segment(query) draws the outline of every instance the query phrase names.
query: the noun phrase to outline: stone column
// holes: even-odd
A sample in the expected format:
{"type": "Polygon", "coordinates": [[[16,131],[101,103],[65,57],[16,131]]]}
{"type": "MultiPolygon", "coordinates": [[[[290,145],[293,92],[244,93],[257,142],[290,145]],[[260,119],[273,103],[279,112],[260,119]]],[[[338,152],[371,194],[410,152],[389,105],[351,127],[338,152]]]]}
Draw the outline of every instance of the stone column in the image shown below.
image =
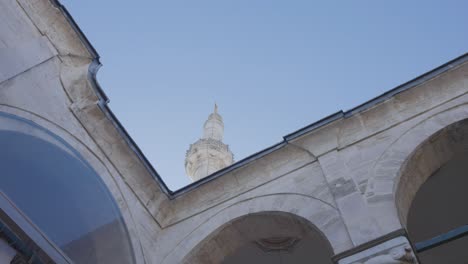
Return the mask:
{"type": "Polygon", "coordinates": [[[379,244],[375,245],[375,244],[365,247],[361,250],[352,254],[347,254],[343,257],[337,259],[335,263],[342,264],[418,264],[417,259],[407,238],[403,236],[399,236],[385,241],[379,244]]]}

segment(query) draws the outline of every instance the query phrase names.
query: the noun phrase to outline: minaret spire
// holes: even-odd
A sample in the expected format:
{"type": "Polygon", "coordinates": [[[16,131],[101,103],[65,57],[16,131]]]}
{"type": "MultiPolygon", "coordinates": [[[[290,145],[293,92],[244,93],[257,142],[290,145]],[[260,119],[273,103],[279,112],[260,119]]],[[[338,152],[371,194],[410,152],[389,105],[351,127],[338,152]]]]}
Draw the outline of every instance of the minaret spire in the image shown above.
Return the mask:
{"type": "Polygon", "coordinates": [[[233,163],[233,155],[228,146],[222,142],[224,131],[224,125],[222,117],[218,112],[218,106],[215,102],[213,113],[210,114],[204,124],[202,138],[190,145],[189,149],[187,152],[185,162],[185,167],[187,175],[194,181],[198,180],[211,174],[233,163]]]}
{"type": "Polygon", "coordinates": [[[209,116],[204,125],[203,137],[201,138],[206,139],[210,138],[215,140],[222,141],[223,139],[224,129],[224,125],[223,120],[221,116],[218,112],[218,108],[217,104],[215,104],[214,111],[209,116]]]}

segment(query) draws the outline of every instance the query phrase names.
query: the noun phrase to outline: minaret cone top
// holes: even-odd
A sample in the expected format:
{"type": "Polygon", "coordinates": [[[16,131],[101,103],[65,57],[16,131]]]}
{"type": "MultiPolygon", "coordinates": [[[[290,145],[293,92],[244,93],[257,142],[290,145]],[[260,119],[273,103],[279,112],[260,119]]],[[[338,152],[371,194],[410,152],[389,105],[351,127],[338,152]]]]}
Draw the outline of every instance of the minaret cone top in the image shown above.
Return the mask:
{"type": "Polygon", "coordinates": [[[204,129],[203,136],[202,138],[206,139],[208,138],[220,141],[224,140],[223,139],[224,129],[224,125],[223,120],[221,116],[218,112],[218,108],[217,104],[215,104],[213,113],[210,114],[204,125],[204,129]]]}

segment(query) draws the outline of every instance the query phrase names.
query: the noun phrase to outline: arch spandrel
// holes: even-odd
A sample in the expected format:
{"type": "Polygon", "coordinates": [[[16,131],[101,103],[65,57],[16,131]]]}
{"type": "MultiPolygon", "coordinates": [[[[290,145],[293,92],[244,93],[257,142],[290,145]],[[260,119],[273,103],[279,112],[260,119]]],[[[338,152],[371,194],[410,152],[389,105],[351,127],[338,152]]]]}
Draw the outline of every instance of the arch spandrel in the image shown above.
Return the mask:
{"type": "MultiPolygon", "coordinates": [[[[268,212],[282,213],[291,215],[309,222],[311,227],[313,227],[323,238],[327,240],[333,253],[338,253],[353,247],[345,226],[337,209],[330,205],[313,197],[300,194],[289,193],[259,196],[241,201],[222,209],[215,213],[207,220],[198,226],[177,245],[164,259],[161,263],[179,263],[195,254],[194,252],[212,235],[236,219],[251,215],[268,212]]],[[[235,246],[232,242],[230,246],[235,246]]]]}

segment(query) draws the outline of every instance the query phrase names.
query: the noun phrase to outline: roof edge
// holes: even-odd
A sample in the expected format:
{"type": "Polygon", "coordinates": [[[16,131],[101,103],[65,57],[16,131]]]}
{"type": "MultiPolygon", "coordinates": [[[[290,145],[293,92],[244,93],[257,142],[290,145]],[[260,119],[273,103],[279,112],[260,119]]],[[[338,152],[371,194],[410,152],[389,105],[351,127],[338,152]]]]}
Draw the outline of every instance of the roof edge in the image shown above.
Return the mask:
{"type": "Polygon", "coordinates": [[[243,166],[268,154],[277,149],[286,145],[290,141],[310,133],[343,118],[347,118],[364,111],[402,92],[419,85],[429,80],[434,78],[447,71],[468,62],[468,53],[466,53],[454,59],[409,81],[398,86],[345,112],[341,110],[315,122],[284,136],[282,141],[265,149],[251,155],[227,167],[200,180],[192,183],[172,192],[171,199],[175,198],[199,186],[215,179],[227,173],[243,166]]]}
{"type": "Polygon", "coordinates": [[[359,113],[363,112],[382,102],[383,102],[402,92],[424,83],[429,80],[434,78],[456,67],[468,62],[468,52],[454,59],[417,77],[394,88],[349,110],[345,111],[341,110],[316,122],[299,129],[283,137],[285,140],[289,141],[295,139],[327,125],[341,118],[347,118],[359,113]]]}
{"type": "Polygon", "coordinates": [[[99,107],[110,121],[112,122],[114,126],[130,148],[135,154],[158,184],[163,192],[170,198],[171,198],[173,192],[169,189],[165,183],[138,146],[111,110],[108,105],[110,101],[109,99],[99,84],[96,77],[99,69],[102,65],[100,61],[100,56],[82,31],[66,8],[57,0],[50,0],[52,4],[59,9],[70,24],[94,60],[89,66],[88,71],[89,75],[88,78],[99,99],[98,104],[99,107]]]}
{"type": "Polygon", "coordinates": [[[442,65],[419,76],[388,91],[368,101],[345,112],[341,110],[333,114],[284,136],[282,141],[255,153],[237,162],[198,181],[192,183],[174,191],[170,190],[135,142],[111,110],[108,105],[110,101],[96,79],[97,72],[102,65],[99,60],[100,56],[74,20],[66,8],[57,0],[50,0],[53,5],[60,9],[94,59],[89,68],[89,79],[99,98],[99,106],[114,125],[120,134],[124,139],[130,148],[137,156],[162,189],[171,200],[182,195],[197,187],[213,180],[227,173],[244,166],[272,152],[285,146],[290,141],[310,133],[331,123],[342,118],[347,118],[356,114],[364,111],[402,92],[419,85],[453,68],[468,62],[468,52],[442,65]]]}

